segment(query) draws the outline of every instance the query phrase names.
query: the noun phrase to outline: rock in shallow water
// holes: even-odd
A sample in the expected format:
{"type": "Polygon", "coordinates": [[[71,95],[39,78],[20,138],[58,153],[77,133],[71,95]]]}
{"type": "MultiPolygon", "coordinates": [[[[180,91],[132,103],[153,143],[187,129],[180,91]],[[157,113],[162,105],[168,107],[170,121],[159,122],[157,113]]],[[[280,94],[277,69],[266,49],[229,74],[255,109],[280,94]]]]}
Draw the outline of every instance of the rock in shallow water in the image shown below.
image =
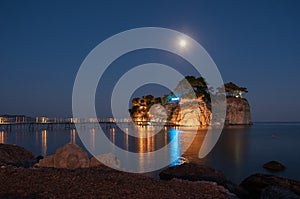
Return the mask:
{"type": "Polygon", "coordinates": [[[264,168],[271,171],[281,171],[285,169],[285,166],[282,164],[276,161],[271,161],[266,163],[263,165],[263,169],[264,168]]]}

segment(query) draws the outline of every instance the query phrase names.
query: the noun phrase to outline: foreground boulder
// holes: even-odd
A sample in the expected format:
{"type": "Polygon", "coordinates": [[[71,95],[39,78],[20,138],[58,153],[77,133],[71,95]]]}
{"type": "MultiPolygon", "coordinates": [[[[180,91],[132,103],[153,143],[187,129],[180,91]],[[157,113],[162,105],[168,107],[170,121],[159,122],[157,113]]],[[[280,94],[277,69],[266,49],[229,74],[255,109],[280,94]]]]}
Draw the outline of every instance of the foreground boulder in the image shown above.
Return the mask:
{"type": "Polygon", "coordinates": [[[96,157],[92,157],[90,160],[90,167],[92,168],[103,167],[104,165],[109,167],[112,168],[116,169],[120,169],[120,162],[115,155],[111,153],[109,153],[105,154],[97,155],[96,157]]]}
{"type": "Polygon", "coordinates": [[[193,163],[184,163],[184,164],[171,167],[168,168],[162,171],[159,175],[161,180],[170,180],[174,178],[182,179],[192,181],[205,181],[216,182],[217,184],[222,186],[229,190],[230,192],[235,194],[236,195],[240,198],[248,198],[248,193],[237,185],[230,181],[226,179],[226,178],[223,173],[219,171],[204,165],[200,165],[193,163]]]}
{"type": "Polygon", "coordinates": [[[34,156],[32,152],[29,151],[22,147],[16,145],[6,144],[0,144],[0,165],[11,165],[24,167],[28,167],[32,166],[35,162],[34,156]]]}
{"type": "Polygon", "coordinates": [[[68,143],[70,144],[67,144],[61,148],[57,149],[55,155],[49,156],[41,160],[36,166],[43,167],[66,168],[70,169],[83,168],[88,168],[89,166],[89,161],[88,154],[76,144],[68,143]]]}
{"type": "Polygon", "coordinates": [[[271,171],[281,171],[285,169],[285,166],[282,164],[276,161],[271,161],[266,163],[263,165],[263,169],[264,168],[271,171]]]}
{"type": "Polygon", "coordinates": [[[250,193],[253,198],[259,198],[261,195],[263,190],[268,187],[270,186],[274,186],[283,188],[295,193],[295,194],[300,195],[300,182],[295,180],[279,177],[273,175],[263,174],[254,174],[245,179],[240,185],[242,187],[250,193]]]}

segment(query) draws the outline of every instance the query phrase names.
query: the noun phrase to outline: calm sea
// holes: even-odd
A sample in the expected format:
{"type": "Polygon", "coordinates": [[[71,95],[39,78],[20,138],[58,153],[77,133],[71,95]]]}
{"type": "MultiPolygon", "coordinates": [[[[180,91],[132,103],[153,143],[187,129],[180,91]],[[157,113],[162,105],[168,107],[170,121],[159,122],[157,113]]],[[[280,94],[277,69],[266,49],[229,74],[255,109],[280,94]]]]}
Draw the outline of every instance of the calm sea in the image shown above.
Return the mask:
{"type": "MultiPolygon", "coordinates": [[[[268,173],[262,166],[265,162],[273,160],[279,161],[285,165],[288,169],[275,174],[285,177],[300,180],[300,123],[255,123],[252,127],[236,126],[228,127],[224,129],[219,140],[213,150],[203,159],[200,160],[196,158],[206,131],[202,129],[195,133],[189,131],[177,129],[166,129],[156,136],[146,139],[136,139],[126,136],[119,130],[115,128],[104,128],[106,134],[109,139],[117,145],[132,152],[146,153],[162,147],[174,138],[179,140],[170,146],[170,153],[165,156],[176,156],[180,155],[182,146],[190,136],[196,136],[190,148],[186,151],[184,156],[188,159],[194,160],[220,170],[232,181],[239,183],[246,177],[257,172],[268,173]]],[[[0,130],[0,143],[4,143],[20,145],[33,152],[36,156],[41,155],[45,156],[54,154],[56,149],[70,142],[75,143],[84,148],[84,147],[75,129],[55,128],[51,130],[30,130],[26,127],[13,127],[10,131],[0,130]]],[[[95,129],[88,129],[91,136],[91,141],[96,145],[102,142],[93,137],[96,131],[95,129]]],[[[151,129],[145,127],[138,130],[146,133],[151,132],[151,129]]],[[[157,172],[155,172],[150,175],[157,176],[157,172]]],[[[147,164],[147,162],[140,162],[140,164],[147,164]]]]}

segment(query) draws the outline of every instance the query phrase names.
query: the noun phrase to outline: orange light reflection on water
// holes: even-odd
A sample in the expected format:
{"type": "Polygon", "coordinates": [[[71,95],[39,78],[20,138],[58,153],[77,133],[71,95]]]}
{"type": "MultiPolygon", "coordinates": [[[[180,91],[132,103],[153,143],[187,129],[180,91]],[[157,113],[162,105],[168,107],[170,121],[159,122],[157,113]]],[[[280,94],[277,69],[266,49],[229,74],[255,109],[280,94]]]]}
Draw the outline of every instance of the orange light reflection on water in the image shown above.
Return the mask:
{"type": "Polygon", "coordinates": [[[95,128],[91,128],[90,131],[90,137],[91,149],[94,154],[95,150],[95,128]]]}
{"type": "Polygon", "coordinates": [[[2,131],[0,133],[0,144],[4,144],[5,142],[5,133],[6,132],[2,131]]]}
{"type": "Polygon", "coordinates": [[[42,130],[42,134],[41,132],[42,136],[41,140],[42,138],[42,156],[46,157],[47,153],[47,130],[42,130]]]}
{"type": "Polygon", "coordinates": [[[75,129],[71,129],[70,132],[70,143],[76,144],[76,130],[75,129]]]}

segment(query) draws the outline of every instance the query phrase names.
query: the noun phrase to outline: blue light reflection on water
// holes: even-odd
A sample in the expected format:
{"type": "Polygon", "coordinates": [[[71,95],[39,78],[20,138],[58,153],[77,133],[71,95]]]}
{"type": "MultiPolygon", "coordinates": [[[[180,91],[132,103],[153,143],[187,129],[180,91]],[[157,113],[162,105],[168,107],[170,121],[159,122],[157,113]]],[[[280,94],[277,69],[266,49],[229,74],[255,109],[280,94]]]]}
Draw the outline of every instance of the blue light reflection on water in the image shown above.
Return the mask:
{"type": "Polygon", "coordinates": [[[171,162],[170,166],[178,165],[179,161],[180,156],[181,157],[180,143],[179,136],[180,138],[180,133],[181,131],[177,129],[173,128],[169,129],[168,131],[170,142],[169,146],[170,148],[170,158],[171,162]],[[172,161],[172,160],[176,159],[174,160],[176,161],[172,161]],[[171,142],[172,141],[174,142],[171,142]]]}

